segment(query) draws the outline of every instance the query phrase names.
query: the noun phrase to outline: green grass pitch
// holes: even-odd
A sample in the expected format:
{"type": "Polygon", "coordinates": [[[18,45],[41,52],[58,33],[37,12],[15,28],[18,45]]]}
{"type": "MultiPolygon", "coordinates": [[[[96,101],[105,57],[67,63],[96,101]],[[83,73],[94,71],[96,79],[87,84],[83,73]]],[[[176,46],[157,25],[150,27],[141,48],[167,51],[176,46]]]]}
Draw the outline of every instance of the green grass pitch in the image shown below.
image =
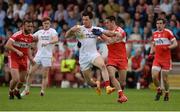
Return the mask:
{"type": "Polygon", "coordinates": [[[96,95],[95,91],[91,88],[81,89],[73,89],[51,88],[47,88],[45,96],[41,97],[39,94],[40,90],[40,88],[31,88],[30,95],[23,97],[23,99],[19,100],[15,98],[14,100],[9,100],[8,97],[8,88],[6,87],[0,87],[0,111],[130,111],[134,110],[139,111],[180,111],[180,90],[171,90],[170,99],[170,101],[166,102],[163,101],[163,96],[160,101],[154,101],[155,91],[153,90],[148,90],[150,89],[144,90],[126,89],[125,92],[128,97],[128,102],[121,104],[116,101],[117,100],[117,96],[116,92],[110,95],[105,94],[105,90],[101,96],[96,95]]]}

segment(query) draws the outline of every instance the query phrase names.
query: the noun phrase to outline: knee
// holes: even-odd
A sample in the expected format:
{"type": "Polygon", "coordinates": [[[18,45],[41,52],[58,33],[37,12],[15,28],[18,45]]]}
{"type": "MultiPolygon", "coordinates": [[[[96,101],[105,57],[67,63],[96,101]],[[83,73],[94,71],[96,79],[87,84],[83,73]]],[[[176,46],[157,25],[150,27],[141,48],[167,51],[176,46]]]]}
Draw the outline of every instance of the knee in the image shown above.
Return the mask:
{"type": "Polygon", "coordinates": [[[152,74],[152,78],[153,80],[158,79],[158,75],[156,74],[152,74]]]}
{"type": "Polygon", "coordinates": [[[18,78],[13,78],[12,80],[15,82],[20,82],[20,79],[18,78]]]}

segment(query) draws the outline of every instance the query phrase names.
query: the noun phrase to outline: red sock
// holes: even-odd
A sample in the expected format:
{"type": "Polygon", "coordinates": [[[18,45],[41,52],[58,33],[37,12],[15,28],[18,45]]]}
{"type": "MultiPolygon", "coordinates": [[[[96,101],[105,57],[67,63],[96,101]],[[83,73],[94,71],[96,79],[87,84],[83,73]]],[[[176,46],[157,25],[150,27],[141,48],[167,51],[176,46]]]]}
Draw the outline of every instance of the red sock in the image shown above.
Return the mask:
{"type": "Polygon", "coordinates": [[[123,91],[121,90],[120,91],[119,89],[118,94],[120,98],[123,94],[123,91]]]}
{"type": "Polygon", "coordinates": [[[161,88],[159,86],[157,89],[158,94],[159,93],[161,93],[161,88]]]}
{"type": "Polygon", "coordinates": [[[105,81],[105,87],[110,86],[110,81],[105,81]]]}

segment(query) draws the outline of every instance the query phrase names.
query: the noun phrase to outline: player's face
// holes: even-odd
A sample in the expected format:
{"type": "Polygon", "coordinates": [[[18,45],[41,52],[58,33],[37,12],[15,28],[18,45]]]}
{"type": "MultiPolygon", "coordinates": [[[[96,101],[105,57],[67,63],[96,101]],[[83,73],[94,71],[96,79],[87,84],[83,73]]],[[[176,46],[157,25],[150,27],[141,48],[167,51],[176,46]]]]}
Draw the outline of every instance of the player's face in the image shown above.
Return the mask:
{"type": "Polygon", "coordinates": [[[106,20],[106,26],[108,30],[112,29],[112,22],[108,20],[106,20]]]}
{"type": "Polygon", "coordinates": [[[33,29],[33,23],[31,22],[28,23],[27,21],[24,25],[24,30],[25,34],[28,34],[32,33],[33,29]]]}
{"type": "Polygon", "coordinates": [[[43,24],[43,29],[48,30],[49,29],[51,24],[49,20],[48,20],[46,21],[45,21],[41,24],[43,24]]]}
{"type": "Polygon", "coordinates": [[[83,25],[86,27],[91,27],[91,18],[90,20],[89,16],[83,16],[82,19],[83,25]]]}
{"type": "Polygon", "coordinates": [[[165,28],[165,25],[162,20],[160,20],[156,22],[156,24],[157,30],[161,31],[162,30],[165,28]]]}
{"type": "Polygon", "coordinates": [[[112,21],[106,20],[106,26],[108,30],[112,30],[113,29],[113,25],[112,21]]]}

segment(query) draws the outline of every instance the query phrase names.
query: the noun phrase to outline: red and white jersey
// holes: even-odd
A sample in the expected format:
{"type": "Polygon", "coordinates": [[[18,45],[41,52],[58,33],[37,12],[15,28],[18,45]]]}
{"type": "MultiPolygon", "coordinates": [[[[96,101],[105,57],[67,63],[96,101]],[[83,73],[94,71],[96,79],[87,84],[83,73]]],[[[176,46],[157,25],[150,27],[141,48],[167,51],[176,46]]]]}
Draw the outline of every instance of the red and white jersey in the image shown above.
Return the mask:
{"type": "MultiPolygon", "coordinates": [[[[126,40],[126,34],[124,30],[120,27],[117,27],[115,31],[118,32],[120,32],[122,34],[123,38],[123,40],[121,41],[110,44],[107,45],[108,49],[108,59],[127,59],[126,48],[126,44],[125,46],[126,42],[125,44],[126,40]]],[[[111,37],[114,38],[121,38],[119,37],[111,37]]]]}
{"type": "Polygon", "coordinates": [[[157,59],[161,61],[163,61],[171,59],[171,53],[170,49],[167,49],[166,52],[163,48],[164,46],[168,46],[171,45],[171,41],[175,39],[175,38],[172,32],[168,29],[164,29],[163,31],[155,31],[153,34],[153,38],[152,38],[155,45],[155,50],[154,48],[155,52],[155,59],[157,59]]]}
{"type": "MultiPolygon", "coordinates": [[[[33,36],[31,34],[27,35],[23,34],[23,32],[21,31],[19,31],[17,32],[10,37],[10,38],[13,42],[13,47],[14,47],[20,51],[23,52],[24,56],[28,56],[28,50],[30,46],[33,41],[33,36]]],[[[18,58],[19,57],[16,52],[12,51],[10,51],[10,56],[14,58],[18,58]]]]}

